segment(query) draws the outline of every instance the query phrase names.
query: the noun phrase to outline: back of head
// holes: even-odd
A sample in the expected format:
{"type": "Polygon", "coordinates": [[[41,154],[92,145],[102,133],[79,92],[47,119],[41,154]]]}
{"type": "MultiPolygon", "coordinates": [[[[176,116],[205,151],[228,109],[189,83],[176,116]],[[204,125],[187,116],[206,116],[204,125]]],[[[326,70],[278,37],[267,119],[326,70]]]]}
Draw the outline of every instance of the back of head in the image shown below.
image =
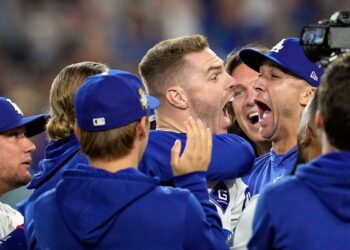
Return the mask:
{"type": "Polygon", "coordinates": [[[324,119],[324,127],[329,143],[333,146],[344,151],[350,151],[350,104],[349,100],[350,92],[350,52],[341,56],[331,63],[327,68],[324,75],[321,80],[321,84],[319,88],[318,109],[322,112],[324,119]]]}
{"type": "Polygon", "coordinates": [[[78,89],[87,77],[107,71],[108,67],[104,64],[95,62],[90,62],[81,62],[70,65],[61,70],[54,80],[51,87],[50,94],[50,112],[51,118],[47,125],[47,131],[50,138],[56,140],[66,139],[73,132],[75,120],[74,105],[74,97],[78,89]]]}
{"type": "Polygon", "coordinates": [[[156,98],[147,95],[143,85],[137,76],[125,71],[117,70],[109,70],[109,71],[89,77],[86,80],[77,93],[74,100],[77,126],[80,130],[80,134],[79,138],[82,151],[92,160],[103,160],[108,161],[120,158],[128,154],[132,148],[135,137],[135,130],[137,122],[143,117],[151,114],[151,110],[156,108],[160,103],[156,98]]]}
{"type": "Polygon", "coordinates": [[[201,35],[194,35],[190,36],[186,36],[173,39],[165,40],[157,44],[149,50],[143,58],[139,65],[139,71],[142,78],[148,89],[150,94],[158,98],[161,98],[164,92],[164,88],[166,84],[172,83],[178,79],[184,66],[184,56],[190,53],[202,51],[209,46],[206,38],[201,35]]]}

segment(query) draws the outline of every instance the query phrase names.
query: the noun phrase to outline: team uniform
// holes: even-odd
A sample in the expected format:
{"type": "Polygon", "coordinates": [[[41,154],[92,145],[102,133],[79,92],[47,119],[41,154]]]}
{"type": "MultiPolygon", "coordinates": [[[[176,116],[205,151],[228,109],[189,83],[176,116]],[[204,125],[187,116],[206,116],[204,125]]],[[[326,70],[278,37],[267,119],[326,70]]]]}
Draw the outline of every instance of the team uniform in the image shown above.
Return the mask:
{"type": "MultiPolygon", "coordinates": [[[[225,230],[228,245],[232,246],[232,233],[239,217],[249,197],[247,193],[247,187],[239,177],[244,175],[250,170],[255,158],[253,149],[247,141],[237,135],[227,134],[213,135],[213,148],[211,161],[206,175],[208,182],[209,199],[215,204],[225,230]]],[[[139,166],[139,170],[150,176],[157,176],[163,184],[171,184],[173,176],[170,164],[170,153],[176,139],[181,139],[183,150],[186,140],[186,134],[167,131],[156,130],[150,131],[148,144],[143,157],[139,166]]]]}
{"type": "Polygon", "coordinates": [[[290,175],[295,165],[297,158],[297,149],[298,148],[294,147],[285,154],[276,154],[272,147],[269,153],[259,157],[255,160],[254,166],[248,177],[244,178],[249,188],[251,196],[261,193],[259,192],[268,184],[272,182],[273,183],[277,181],[285,176],[290,175]]]}
{"type": "Polygon", "coordinates": [[[125,249],[227,249],[222,231],[220,219],[215,210],[215,206],[209,202],[204,172],[196,172],[174,178],[176,185],[189,190],[160,186],[158,178],[150,177],[133,168],[129,168],[112,173],[86,165],[80,165],[74,170],[67,170],[63,175],[63,180],[55,189],[42,195],[35,205],[34,214],[34,223],[37,234],[38,246],[43,249],[125,249]],[[43,217],[41,211],[46,211],[43,217]]]}
{"type": "Polygon", "coordinates": [[[348,249],[350,245],[350,240],[349,236],[350,232],[350,171],[349,167],[350,157],[350,152],[339,152],[322,155],[309,163],[299,166],[294,177],[290,177],[286,178],[280,182],[268,187],[261,193],[256,210],[254,220],[253,237],[249,245],[249,249],[348,249]]]}
{"type": "Polygon", "coordinates": [[[33,193],[30,196],[25,203],[24,213],[25,221],[25,234],[28,246],[33,249],[36,243],[35,234],[33,226],[34,206],[40,195],[56,186],[61,179],[62,173],[67,169],[75,169],[79,163],[87,163],[87,157],[80,152],[80,145],[74,134],[73,134],[65,140],[52,140],[48,145],[45,152],[45,158],[41,160],[36,168],[34,169],[32,181],[27,186],[28,189],[34,189],[33,193]]]}
{"type": "Polygon", "coordinates": [[[23,223],[23,216],[17,211],[8,205],[0,202],[0,238],[2,238],[9,234],[11,232],[16,229],[16,226],[24,224],[23,223]]]}

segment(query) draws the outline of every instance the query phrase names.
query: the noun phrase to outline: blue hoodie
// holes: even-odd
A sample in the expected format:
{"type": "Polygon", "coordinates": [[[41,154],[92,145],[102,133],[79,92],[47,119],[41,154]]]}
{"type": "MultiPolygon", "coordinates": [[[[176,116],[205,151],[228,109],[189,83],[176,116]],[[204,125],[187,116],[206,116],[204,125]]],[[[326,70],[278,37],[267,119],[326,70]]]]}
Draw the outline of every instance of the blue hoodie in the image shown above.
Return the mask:
{"type": "Polygon", "coordinates": [[[253,237],[249,244],[249,249],[348,249],[350,249],[350,152],[340,152],[338,153],[330,153],[320,156],[309,163],[299,166],[296,172],[296,176],[287,178],[273,185],[269,186],[261,193],[256,210],[253,226],[253,237]]]}
{"type": "Polygon", "coordinates": [[[41,194],[55,187],[61,178],[63,171],[76,168],[79,163],[88,163],[87,158],[79,152],[80,144],[73,134],[65,140],[51,141],[46,148],[45,157],[39,163],[33,174],[33,178],[26,188],[30,189],[34,189],[31,195],[25,203],[25,210],[24,214],[25,222],[25,234],[28,246],[31,247],[35,245],[35,239],[33,233],[33,206],[41,194]]]}
{"type": "Polygon", "coordinates": [[[76,170],[69,170],[64,173],[62,182],[55,189],[43,194],[35,205],[34,218],[34,227],[40,249],[111,249],[170,249],[227,249],[219,218],[213,205],[209,202],[206,187],[205,173],[197,172],[175,178],[176,185],[191,190],[160,186],[157,179],[145,175],[133,168],[129,168],[112,173],[86,165],[79,165],[76,170]],[[41,211],[45,211],[45,216],[42,216],[41,211]]]}

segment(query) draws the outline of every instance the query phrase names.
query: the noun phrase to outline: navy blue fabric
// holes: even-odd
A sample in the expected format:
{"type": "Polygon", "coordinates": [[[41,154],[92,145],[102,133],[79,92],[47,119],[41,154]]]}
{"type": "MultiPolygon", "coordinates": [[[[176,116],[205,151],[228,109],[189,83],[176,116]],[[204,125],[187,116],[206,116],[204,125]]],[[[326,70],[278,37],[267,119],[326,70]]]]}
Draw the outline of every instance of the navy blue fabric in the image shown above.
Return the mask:
{"type": "MultiPolygon", "coordinates": [[[[236,178],[247,174],[252,168],[255,158],[253,149],[247,141],[237,135],[229,134],[223,134],[219,135],[213,135],[213,146],[212,157],[207,174],[207,181],[220,180],[227,180],[236,178]]],[[[167,182],[171,181],[173,176],[170,164],[171,150],[176,139],[180,139],[182,144],[182,151],[186,143],[186,134],[159,130],[150,131],[148,144],[138,169],[147,175],[159,177],[161,182],[167,182]]]]}
{"type": "Polygon", "coordinates": [[[27,246],[24,233],[23,228],[22,226],[18,226],[17,228],[8,235],[1,239],[0,240],[0,250],[27,250],[27,246]]]}
{"type": "Polygon", "coordinates": [[[30,247],[36,245],[36,240],[34,235],[33,228],[34,205],[41,194],[55,187],[60,180],[63,172],[67,169],[75,169],[79,163],[87,163],[88,161],[85,155],[79,153],[80,145],[76,138],[73,134],[66,140],[51,141],[46,148],[45,158],[41,160],[33,173],[33,178],[26,188],[30,189],[34,189],[33,192],[24,204],[25,232],[28,245],[30,247]]]}
{"type": "Polygon", "coordinates": [[[56,189],[43,194],[35,205],[34,220],[35,232],[41,232],[37,234],[38,244],[41,249],[118,249],[204,249],[227,249],[220,219],[215,210],[215,206],[208,201],[207,187],[204,172],[198,172],[175,178],[177,185],[190,190],[159,186],[159,180],[145,175],[133,168],[129,168],[112,173],[85,165],[79,165],[77,169],[65,171],[62,182],[60,182],[56,189]],[[42,216],[41,210],[46,212],[46,216],[42,216]]]}
{"type": "Polygon", "coordinates": [[[350,241],[350,152],[341,152],[337,153],[331,153],[320,156],[308,164],[300,165],[297,170],[295,176],[286,178],[280,182],[269,186],[261,193],[256,210],[253,229],[253,237],[249,245],[249,249],[331,249],[349,249],[350,241]]]}
{"type": "Polygon", "coordinates": [[[250,192],[252,196],[259,193],[268,183],[274,182],[290,174],[294,167],[297,157],[297,151],[296,147],[294,147],[285,154],[275,154],[274,150],[272,147],[269,153],[259,157],[255,161],[254,166],[252,170],[248,175],[243,178],[243,180],[248,186],[250,192]]]}

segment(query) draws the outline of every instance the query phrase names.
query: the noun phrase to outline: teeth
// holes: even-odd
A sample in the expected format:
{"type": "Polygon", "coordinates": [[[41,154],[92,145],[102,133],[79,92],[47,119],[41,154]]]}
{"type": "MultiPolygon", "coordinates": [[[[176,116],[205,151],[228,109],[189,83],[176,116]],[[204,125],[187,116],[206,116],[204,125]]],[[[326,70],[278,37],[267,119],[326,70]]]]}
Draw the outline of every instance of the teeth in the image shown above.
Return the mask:
{"type": "Polygon", "coordinates": [[[263,113],[263,118],[264,118],[270,115],[271,113],[271,111],[267,110],[263,113]]]}
{"type": "Polygon", "coordinates": [[[258,116],[258,112],[255,112],[248,115],[248,117],[249,119],[255,116],[258,116]]]}
{"type": "Polygon", "coordinates": [[[233,95],[229,100],[229,102],[232,102],[234,99],[233,95]]]}

